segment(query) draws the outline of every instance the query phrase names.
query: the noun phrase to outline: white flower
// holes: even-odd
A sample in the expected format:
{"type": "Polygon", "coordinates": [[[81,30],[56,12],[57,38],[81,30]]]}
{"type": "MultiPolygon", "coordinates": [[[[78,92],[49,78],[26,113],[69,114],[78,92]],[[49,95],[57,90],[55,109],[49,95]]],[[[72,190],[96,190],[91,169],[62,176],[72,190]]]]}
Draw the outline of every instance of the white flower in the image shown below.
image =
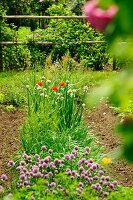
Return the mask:
{"type": "Polygon", "coordinates": [[[44,93],[41,93],[40,96],[44,96],[44,93]]]}
{"type": "Polygon", "coordinates": [[[43,80],[47,79],[43,76],[42,79],[43,80]]]}
{"type": "Polygon", "coordinates": [[[83,102],[82,107],[85,107],[85,104],[83,102]]]}
{"type": "Polygon", "coordinates": [[[45,88],[43,88],[44,93],[46,91],[48,90],[45,88]]]}
{"type": "Polygon", "coordinates": [[[103,115],[106,115],[106,112],[103,112],[103,115]]]}
{"type": "Polygon", "coordinates": [[[26,85],[26,88],[29,88],[29,85],[26,85]]]}
{"type": "Polygon", "coordinates": [[[41,90],[42,88],[42,87],[37,85],[37,90],[41,90]]]}
{"type": "Polygon", "coordinates": [[[67,85],[69,82],[69,80],[66,80],[67,85]]]}
{"type": "Polygon", "coordinates": [[[75,89],[72,90],[74,94],[75,93],[78,91],[75,89]]]}
{"type": "Polygon", "coordinates": [[[89,86],[84,86],[83,88],[84,92],[87,92],[89,88],[87,87],[89,86]]]}
{"type": "Polygon", "coordinates": [[[51,83],[51,80],[46,80],[46,83],[51,83]]]}
{"type": "Polygon", "coordinates": [[[61,96],[61,93],[57,93],[58,96],[61,96]]]}
{"type": "Polygon", "coordinates": [[[70,89],[66,92],[69,94],[71,94],[73,92],[72,89],[70,89]]]}

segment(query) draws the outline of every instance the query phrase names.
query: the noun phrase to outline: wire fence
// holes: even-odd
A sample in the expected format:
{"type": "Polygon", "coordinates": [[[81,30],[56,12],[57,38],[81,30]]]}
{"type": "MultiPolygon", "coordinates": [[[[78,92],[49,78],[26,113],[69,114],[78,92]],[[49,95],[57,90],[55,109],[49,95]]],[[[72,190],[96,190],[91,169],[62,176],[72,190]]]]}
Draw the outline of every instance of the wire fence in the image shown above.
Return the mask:
{"type": "MultiPolygon", "coordinates": [[[[63,19],[67,20],[72,19],[80,19],[85,20],[86,18],[86,16],[39,16],[23,15],[9,15],[7,16],[0,16],[0,20],[2,21],[4,19],[33,19],[37,20],[44,19],[63,19]]],[[[0,29],[0,71],[3,71],[3,47],[5,46],[9,46],[14,45],[12,46],[24,45],[28,45],[28,42],[22,42],[17,40],[17,38],[13,41],[2,41],[1,26],[0,29]]],[[[34,38],[34,34],[33,36],[33,41],[32,39],[31,43],[36,44],[47,46],[54,45],[60,44],[58,45],[64,44],[60,42],[51,42],[39,41],[35,41],[34,38]]],[[[90,44],[102,44],[107,42],[105,41],[94,41],[88,40],[90,41],[82,41],[82,45],[84,43],[89,45],[90,44]]],[[[113,62],[112,67],[114,71],[116,68],[116,59],[117,58],[113,57],[113,62]]],[[[70,44],[73,44],[73,42],[70,42],[70,44]]]]}

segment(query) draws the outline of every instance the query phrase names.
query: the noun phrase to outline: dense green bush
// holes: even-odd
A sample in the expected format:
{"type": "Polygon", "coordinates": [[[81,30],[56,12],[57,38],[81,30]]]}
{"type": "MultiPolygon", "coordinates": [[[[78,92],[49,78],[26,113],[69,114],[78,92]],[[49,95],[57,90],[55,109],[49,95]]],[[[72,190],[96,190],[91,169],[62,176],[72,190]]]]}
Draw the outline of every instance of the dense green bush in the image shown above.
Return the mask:
{"type": "MultiPolygon", "coordinates": [[[[46,54],[52,54],[53,61],[55,61],[61,58],[68,50],[70,53],[71,57],[75,57],[74,58],[77,62],[81,62],[85,67],[89,67],[99,70],[97,69],[102,69],[108,59],[108,54],[106,53],[107,49],[105,44],[86,44],[85,41],[92,40],[92,41],[99,40],[104,40],[104,39],[103,35],[97,33],[90,27],[81,20],[72,20],[74,19],[66,20],[62,19],[54,20],[54,19],[49,22],[47,29],[41,30],[36,30],[36,34],[39,36],[35,38],[36,41],[40,40],[41,41],[50,41],[54,43],[58,43],[60,44],[53,45],[52,48],[48,48],[45,50],[46,54]]],[[[52,6],[48,8],[47,13],[49,15],[75,15],[68,6],[68,9],[61,4],[57,4],[59,5],[52,5],[52,6]]]]}
{"type": "MultiPolygon", "coordinates": [[[[31,30],[27,27],[20,27],[21,23],[16,26],[12,24],[7,25],[4,21],[2,27],[2,40],[7,41],[15,41],[28,42],[28,46],[14,46],[10,47],[8,46],[3,48],[3,61],[4,69],[23,69],[31,67],[33,68],[36,66],[37,68],[44,67],[46,58],[50,54],[53,62],[59,61],[61,58],[69,52],[70,56],[74,59],[76,63],[79,63],[86,68],[90,67],[96,70],[101,70],[108,60],[107,45],[102,43],[103,44],[94,43],[96,44],[87,44],[86,41],[104,40],[104,36],[100,33],[96,33],[92,28],[81,19],[56,19],[49,20],[51,21],[46,20],[40,23],[44,29],[36,29],[34,32],[30,31],[34,29],[31,24],[24,22],[24,26],[25,25],[31,26],[31,30]],[[32,41],[40,41],[58,43],[49,46],[45,46],[41,44],[36,44],[32,41]]],[[[46,6],[45,15],[75,15],[75,12],[72,12],[73,6],[66,1],[63,1],[63,3],[54,4],[50,7],[51,3],[46,6]]],[[[28,1],[25,6],[28,6],[30,1],[28,1]]],[[[23,11],[24,12],[26,15],[26,11],[23,11]]],[[[82,1],[79,3],[82,4],[82,1]]]]}
{"type": "Polygon", "coordinates": [[[17,69],[15,70],[25,69],[30,67],[30,52],[28,48],[27,47],[27,46],[20,45],[18,46],[7,46],[3,47],[3,62],[4,70],[10,70],[17,69]]]}

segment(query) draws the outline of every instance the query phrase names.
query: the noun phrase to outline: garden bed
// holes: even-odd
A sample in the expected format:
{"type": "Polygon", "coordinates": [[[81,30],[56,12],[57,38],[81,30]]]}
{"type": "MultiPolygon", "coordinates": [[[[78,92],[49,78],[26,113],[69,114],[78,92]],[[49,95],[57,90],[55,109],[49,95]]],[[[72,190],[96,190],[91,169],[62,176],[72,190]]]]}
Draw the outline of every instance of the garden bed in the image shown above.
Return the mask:
{"type": "MultiPolygon", "coordinates": [[[[115,126],[119,120],[118,114],[114,112],[113,111],[107,104],[103,103],[100,105],[91,112],[89,116],[87,111],[86,115],[86,119],[88,126],[92,125],[90,130],[93,134],[97,136],[99,141],[105,148],[105,152],[108,153],[113,152],[111,153],[115,155],[118,152],[117,149],[122,143],[122,139],[115,133],[115,126]]],[[[115,178],[121,184],[125,186],[133,186],[133,165],[128,163],[124,160],[120,160],[116,161],[116,160],[108,167],[108,171],[109,171],[111,176],[115,178]]]]}
{"type": "MultiPolygon", "coordinates": [[[[0,112],[0,144],[1,142],[0,151],[0,174],[5,174],[3,173],[9,174],[8,168],[7,167],[7,163],[17,152],[21,144],[19,136],[18,131],[19,126],[22,124],[25,118],[25,113],[20,111],[10,112],[9,113],[5,112],[4,112],[1,107],[0,112]]],[[[115,124],[117,123],[118,119],[118,118],[117,114],[113,112],[111,108],[106,104],[102,103],[99,107],[95,109],[88,116],[88,112],[86,110],[86,119],[88,126],[92,125],[90,131],[97,136],[100,143],[105,147],[105,151],[106,153],[114,151],[120,144],[121,146],[121,139],[117,137],[114,133],[115,124]]],[[[108,167],[108,171],[110,172],[111,176],[115,178],[121,184],[125,186],[132,186],[133,184],[133,165],[129,164],[125,161],[121,161],[116,161],[108,167]]],[[[10,181],[11,176],[7,176],[10,177],[9,180],[10,181]]]]}

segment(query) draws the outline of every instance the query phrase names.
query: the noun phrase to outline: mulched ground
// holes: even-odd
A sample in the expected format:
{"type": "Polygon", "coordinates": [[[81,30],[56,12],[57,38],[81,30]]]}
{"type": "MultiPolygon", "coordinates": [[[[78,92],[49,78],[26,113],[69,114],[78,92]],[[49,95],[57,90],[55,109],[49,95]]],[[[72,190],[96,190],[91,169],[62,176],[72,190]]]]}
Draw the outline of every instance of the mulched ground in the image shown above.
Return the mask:
{"type": "MultiPolygon", "coordinates": [[[[4,112],[2,108],[0,108],[0,175],[5,174],[9,174],[7,164],[7,162],[17,154],[17,150],[19,149],[20,145],[20,140],[18,130],[19,126],[21,125],[24,120],[25,116],[25,114],[24,112],[16,111],[12,113],[13,112],[4,112]]],[[[10,176],[9,175],[9,180],[10,180],[10,176]]]]}
{"type": "MultiPolygon", "coordinates": [[[[118,137],[118,136],[115,132],[115,126],[120,119],[118,115],[105,103],[101,103],[101,105],[96,108],[88,115],[88,112],[85,113],[85,119],[88,126],[92,125],[91,126],[90,131],[91,132],[95,135],[96,135],[99,141],[105,148],[105,153],[112,153],[115,157],[116,152],[115,151],[122,143],[122,138],[118,137]]],[[[107,171],[108,170],[111,176],[121,184],[125,186],[133,186],[133,164],[126,163],[128,162],[124,160],[115,161],[108,167],[107,171]]]]}
{"type": "MultiPolygon", "coordinates": [[[[11,113],[4,112],[0,107],[0,175],[4,173],[9,174],[7,163],[14,155],[16,155],[17,151],[21,145],[18,130],[19,126],[23,123],[26,116],[25,112],[16,111],[13,113],[9,112],[11,113]]],[[[119,120],[118,117],[107,104],[103,103],[96,109],[94,109],[89,115],[87,111],[85,117],[88,126],[92,125],[90,131],[97,136],[99,141],[105,148],[105,152],[107,153],[115,150],[122,143],[120,138],[116,137],[114,133],[114,128],[117,121],[119,120]]],[[[108,169],[112,177],[120,183],[124,185],[125,186],[133,186],[133,165],[128,164],[126,161],[117,161],[110,165],[108,169]]],[[[9,180],[10,182],[10,177],[9,180]]]]}

